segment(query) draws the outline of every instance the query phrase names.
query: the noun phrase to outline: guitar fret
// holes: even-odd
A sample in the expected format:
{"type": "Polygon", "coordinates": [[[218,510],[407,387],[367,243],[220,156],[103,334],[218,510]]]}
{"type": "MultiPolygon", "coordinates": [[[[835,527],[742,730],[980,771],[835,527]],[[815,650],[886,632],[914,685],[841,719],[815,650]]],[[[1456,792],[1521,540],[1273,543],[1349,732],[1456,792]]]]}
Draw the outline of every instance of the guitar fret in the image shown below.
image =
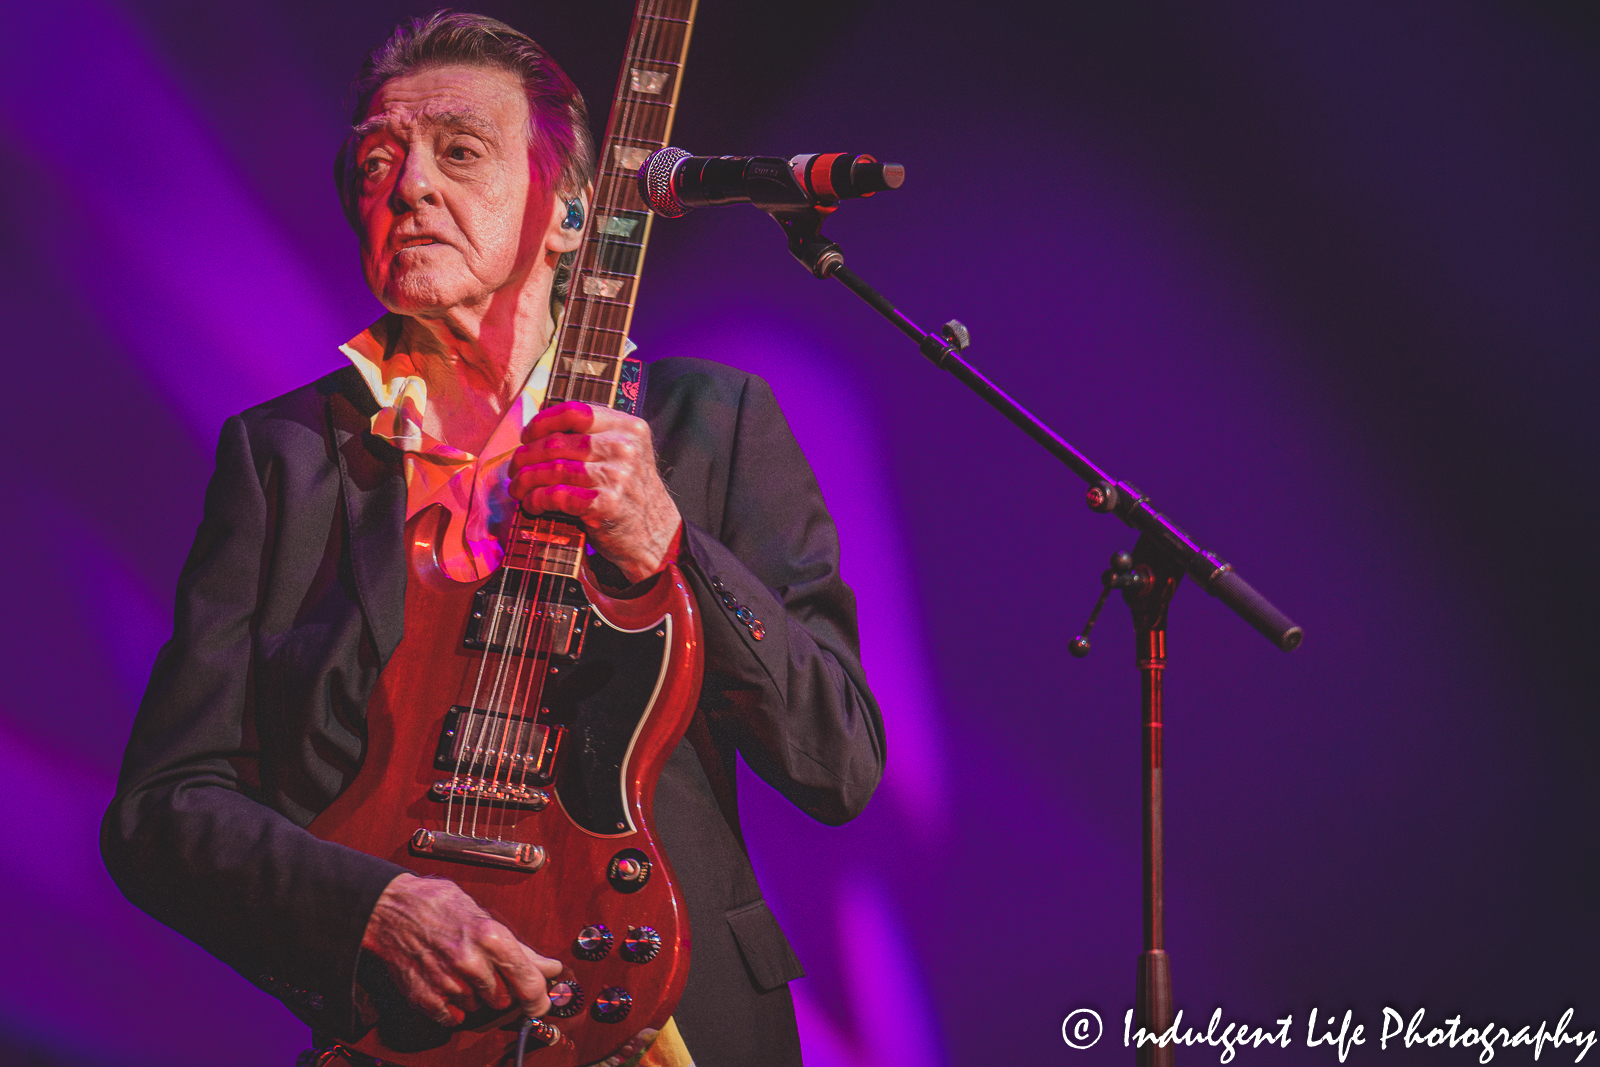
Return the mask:
{"type": "Polygon", "coordinates": [[[642,210],[648,207],[639,195],[636,183],[637,172],[611,171],[602,171],[606,177],[615,178],[626,184],[617,192],[617,199],[604,203],[597,201],[597,209],[609,211],[624,210],[642,210]]]}
{"type": "Polygon", "coordinates": [[[586,353],[581,351],[557,361],[557,366],[552,372],[552,378],[585,375],[610,378],[615,376],[618,361],[616,356],[595,352],[586,353]]]}
{"type": "MultiPolygon", "coordinates": [[[[590,357],[602,360],[621,361],[620,343],[615,351],[602,352],[593,350],[576,350],[570,353],[570,357],[579,359],[590,357]]],[[[569,373],[561,376],[562,381],[580,378],[585,376],[569,373]]],[[[604,377],[604,381],[610,382],[617,377],[615,370],[604,377]]],[[[551,376],[553,382],[556,376],[551,376]]]]}
{"type": "Polygon", "coordinates": [[[605,302],[609,306],[591,307],[569,307],[568,316],[576,333],[614,334],[620,336],[626,331],[626,306],[615,302],[605,302]]]}
{"type": "Polygon", "coordinates": [[[575,387],[547,397],[547,403],[555,403],[567,401],[577,401],[610,407],[614,399],[615,385],[609,380],[596,381],[580,378],[575,387]]]}
{"type": "Polygon", "coordinates": [[[600,346],[588,347],[579,347],[579,349],[564,349],[558,355],[563,358],[571,358],[571,360],[622,360],[622,347],[620,343],[614,351],[609,349],[601,350],[600,346]]]}
{"type": "Polygon", "coordinates": [[[645,111],[631,117],[630,121],[626,127],[630,131],[627,137],[627,141],[650,145],[659,146],[664,142],[674,105],[670,101],[652,100],[631,97],[624,102],[630,109],[640,104],[649,104],[654,106],[654,110],[645,111]]]}
{"type": "Polygon", "coordinates": [[[525,524],[515,530],[507,549],[503,565],[515,570],[534,571],[544,574],[577,577],[582,565],[584,554],[584,535],[577,525],[541,518],[525,524]]]}
{"type": "Polygon", "coordinates": [[[601,296],[580,296],[581,304],[576,304],[567,312],[574,326],[589,326],[591,322],[604,326],[615,326],[621,331],[623,319],[627,313],[627,303],[620,301],[609,301],[601,296]]]}
{"type": "Polygon", "coordinates": [[[597,334],[614,334],[620,337],[623,333],[623,329],[608,327],[592,324],[579,324],[578,329],[584,333],[597,334]]]}
{"type": "MultiPolygon", "coordinates": [[[[637,180],[637,169],[631,170],[607,167],[600,170],[600,178],[616,180],[617,188],[613,195],[627,199],[630,195],[639,202],[640,207],[628,208],[632,210],[639,210],[645,206],[642,199],[638,199],[637,180]]],[[[616,202],[602,203],[597,199],[597,205],[608,209],[622,207],[616,202]]]]}

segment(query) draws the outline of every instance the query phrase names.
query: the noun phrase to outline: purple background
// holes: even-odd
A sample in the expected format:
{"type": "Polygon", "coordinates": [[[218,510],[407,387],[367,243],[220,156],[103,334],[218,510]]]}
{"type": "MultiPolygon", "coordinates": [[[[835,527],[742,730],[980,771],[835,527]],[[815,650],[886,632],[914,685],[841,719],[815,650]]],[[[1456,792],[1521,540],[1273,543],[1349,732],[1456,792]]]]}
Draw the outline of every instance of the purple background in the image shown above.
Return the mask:
{"type": "MultiPolygon", "coordinates": [[[[1597,36],[1575,5],[1363,0],[1337,5],[958,5],[947,0],[769,5],[703,0],[675,141],[699,153],[867,150],[908,165],[905,189],[842,209],[830,227],[854,266],[927,326],[960,316],[980,366],[1106,468],[1136,484],[1298,620],[1310,636],[1293,656],[1278,652],[1192,586],[1173,605],[1168,687],[1168,930],[1177,1002],[1190,1021],[1295,1019],[1295,1050],[1246,1051],[1237,1062],[1337,1063],[1331,1049],[1304,1049],[1305,1012],[1354,1010],[1375,1038],[1383,1005],[1482,1022],[1600,1024],[1596,906],[1596,564],[1597,36]]],[[[408,6],[65,0],[8,7],[0,36],[0,288],[9,304],[0,766],[14,810],[0,857],[0,1062],[69,1067],[288,1067],[306,1034],[279,1005],[121,900],[101,866],[93,837],[194,526],[221,418],[338,365],[334,347],[375,317],[329,179],[350,73],[408,6]]],[[[753,210],[726,209],[656,226],[635,333],[644,354],[716,357],[770,377],[837,515],[892,749],[885,785],[866,816],[839,831],[813,825],[750,776],[744,793],[754,860],[810,975],[794,985],[812,1065],[1129,1062],[1119,1043],[1138,947],[1137,689],[1126,610],[1109,607],[1086,662],[1064,654],[1126,529],[1083,508],[1079,485],[834,284],[817,284],[788,258],[776,227],[753,210]],[[1108,1034],[1090,1053],[1064,1047],[1060,1020],[1078,1006],[1100,1011],[1108,1034]]],[[[483,4],[533,34],[567,64],[604,124],[631,4],[483,4]]],[[[1354,1058],[1467,1064],[1477,1050],[1381,1052],[1369,1043],[1354,1058]]]]}

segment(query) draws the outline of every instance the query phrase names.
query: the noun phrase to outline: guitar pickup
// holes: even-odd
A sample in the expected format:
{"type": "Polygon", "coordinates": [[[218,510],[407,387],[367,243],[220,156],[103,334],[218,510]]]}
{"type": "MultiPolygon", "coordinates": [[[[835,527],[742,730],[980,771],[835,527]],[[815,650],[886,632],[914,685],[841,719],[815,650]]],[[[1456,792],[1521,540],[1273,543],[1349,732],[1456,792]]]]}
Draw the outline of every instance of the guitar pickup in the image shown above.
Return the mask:
{"type": "Polygon", "coordinates": [[[546,849],[537,845],[499,839],[487,839],[420,828],[413,835],[410,842],[411,851],[415,854],[446,860],[492,866],[528,872],[538,871],[547,861],[546,849]]]}
{"type": "Polygon", "coordinates": [[[525,597],[513,582],[513,589],[492,589],[486,585],[475,594],[464,643],[467,648],[509,654],[574,658],[580,654],[582,641],[590,615],[585,605],[525,597]]]}
{"type": "Polygon", "coordinates": [[[458,777],[475,774],[510,783],[544,786],[553,781],[556,755],[561,741],[562,728],[539,724],[532,715],[513,716],[455,705],[447,714],[435,754],[434,767],[458,777]]]}
{"type": "Polygon", "coordinates": [[[572,578],[522,571],[504,565],[495,577],[475,591],[464,643],[469,648],[526,655],[552,655],[576,658],[580,653],[583,634],[589,620],[588,601],[580,582],[572,578]]]}

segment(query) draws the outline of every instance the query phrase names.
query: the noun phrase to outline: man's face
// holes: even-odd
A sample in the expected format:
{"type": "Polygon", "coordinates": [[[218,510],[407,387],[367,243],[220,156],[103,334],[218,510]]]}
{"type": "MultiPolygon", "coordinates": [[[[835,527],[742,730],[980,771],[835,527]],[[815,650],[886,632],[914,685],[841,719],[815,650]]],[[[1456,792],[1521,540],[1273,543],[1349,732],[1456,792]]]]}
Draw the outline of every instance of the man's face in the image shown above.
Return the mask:
{"type": "Polygon", "coordinates": [[[531,188],[528,136],[529,112],[522,86],[514,74],[495,68],[442,66],[395,78],[380,87],[367,111],[354,161],[361,179],[358,201],[363,269],[370,289],[391,312],[430,317],[454,308],[479,305],[501,289],[518,287],[543,251],[543,237],[550,224],[552,192],[531,188]]]}

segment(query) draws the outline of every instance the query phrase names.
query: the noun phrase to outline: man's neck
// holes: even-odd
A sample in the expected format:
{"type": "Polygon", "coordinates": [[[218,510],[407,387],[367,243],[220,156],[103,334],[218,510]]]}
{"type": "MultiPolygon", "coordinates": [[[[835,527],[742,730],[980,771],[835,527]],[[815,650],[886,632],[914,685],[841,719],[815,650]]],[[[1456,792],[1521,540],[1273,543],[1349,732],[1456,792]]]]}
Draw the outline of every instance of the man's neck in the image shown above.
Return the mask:
{"type": "Polygon", "coordinates": [[[429,399],[422,429],[434,437],[464,451],[479,453],[503,416],[519,394],[549,344],[555,328],[547,297],[528,313],[494,299],[482,314],[472,308],[454,309],[438,318],[404,318],[400,346],[407,354],[416,372],[427,382],[429,399]]]}

